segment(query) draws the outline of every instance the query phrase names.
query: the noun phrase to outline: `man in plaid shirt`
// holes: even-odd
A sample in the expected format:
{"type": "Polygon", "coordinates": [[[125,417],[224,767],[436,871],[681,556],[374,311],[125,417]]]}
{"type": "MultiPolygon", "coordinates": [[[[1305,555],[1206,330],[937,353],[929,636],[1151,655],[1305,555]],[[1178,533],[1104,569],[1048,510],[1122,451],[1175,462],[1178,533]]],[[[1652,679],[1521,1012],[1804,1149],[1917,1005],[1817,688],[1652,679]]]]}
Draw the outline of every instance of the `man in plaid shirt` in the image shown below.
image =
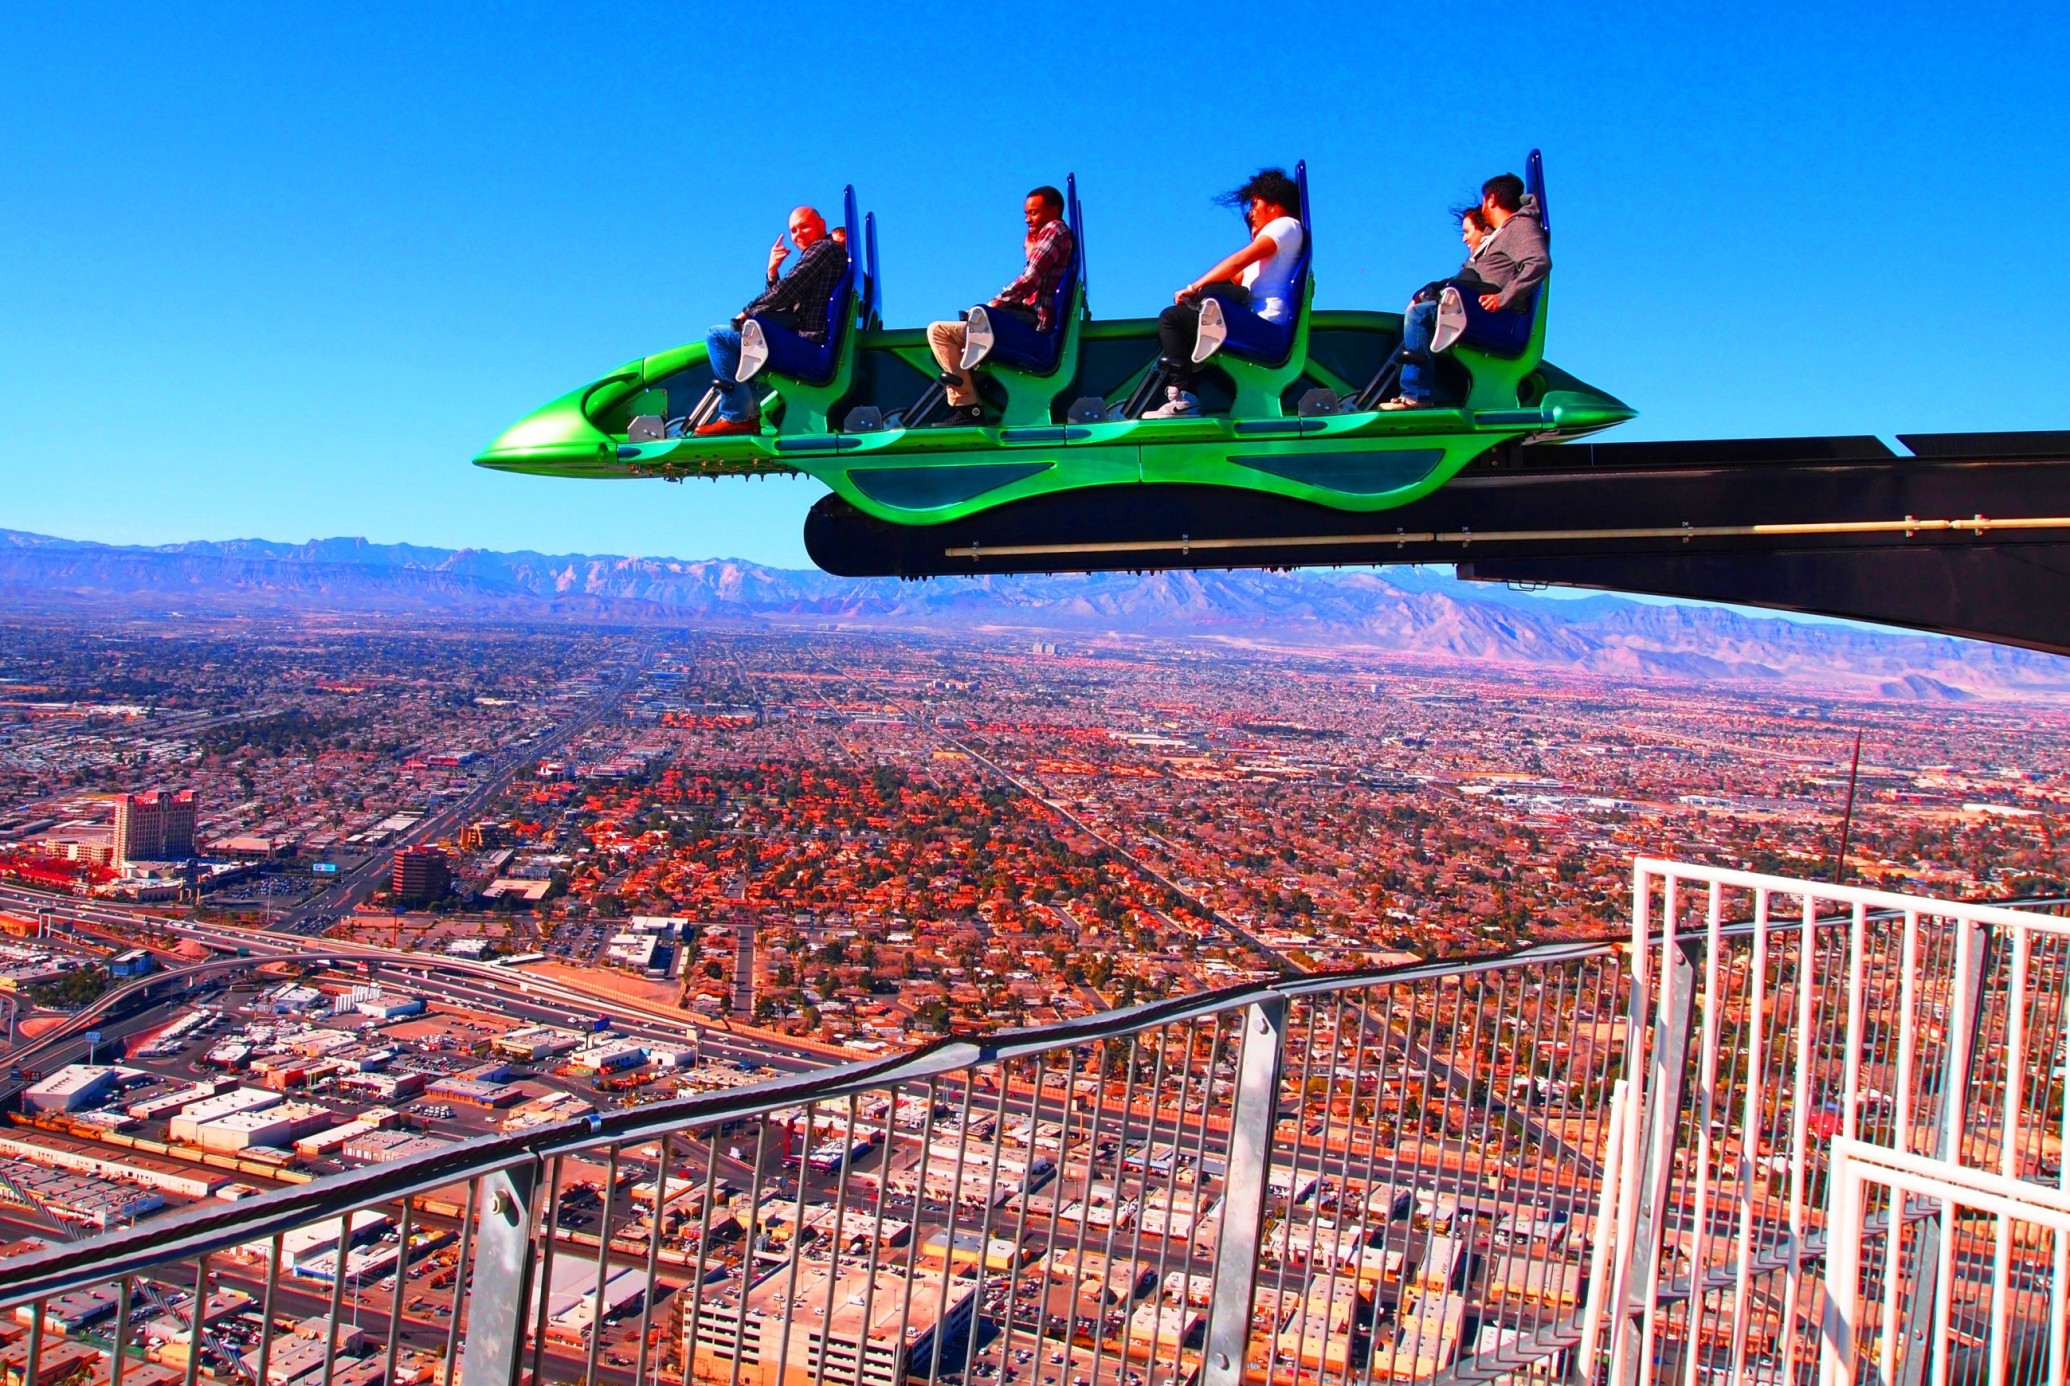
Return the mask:
{"type": "Polygon", "coordinates": [[[721,436],[757,433],[760,426],[751,389],[737,381],[741,344],[740,326],[750,316],[769,318],[816,342],[825,336],[827,307],[836,286],[848,266],[848,252],[839,239],[829,236],[824,218],[812,207],[797,207],[790,215],[787,234],[802,254],[789,275],[780,275],[782,263],[790,253],[781,234],[772,246],[767,266],[767,288],[727,324],[714,327],[707,333],[708,354],[721,399],[714,417],[694,430],[696,436],[721,436]]]}
{"type": "MultiPolygon", "coordinates": [[[[1064,199],[1059,189],[1045,185],[1030,192],[1024,202],[1026,265],[1022,273],[990,300],[986,307],[1020,316],[1045,333],[1052,328],[1053,301],[1060,280],[1070,266],[1077,249],[1071,231],[1063,219],[1064,199]]],[[[983,416],[974,381],[960,366],[967,339],[967,326],[962,320],[930,323],[927,334],[933,356],[941,369],[949,411],[947,424],[981,423],[983,416]]]]}

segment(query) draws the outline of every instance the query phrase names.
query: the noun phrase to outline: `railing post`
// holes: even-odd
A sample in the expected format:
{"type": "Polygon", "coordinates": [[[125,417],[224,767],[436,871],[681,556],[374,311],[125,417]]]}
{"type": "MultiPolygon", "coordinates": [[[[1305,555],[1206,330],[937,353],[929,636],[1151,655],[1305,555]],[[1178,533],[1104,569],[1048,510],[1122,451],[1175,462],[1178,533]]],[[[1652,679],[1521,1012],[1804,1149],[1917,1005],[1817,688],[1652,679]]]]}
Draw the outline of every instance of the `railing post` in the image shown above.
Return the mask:
{"type": "Polygon", "coordinates": [[[1650,1011],[1655,1028],[1650,1040],[1643,1123],[1642,1165],[1636,1186],[1636,1206],[1624,1206],[1622,1215],[1635,1221],[1621,1280],[1622,1297],[1612,1305],[1618,1321],[1610,1379],[1613,1385],[1648,1380],[1658,1314],[1657,1300],[1665,1225],[1670,1208],[1670,1192],[1692,1024],[1696,969],[1690,954],[1691,942],[1676,940],[1669,925],[1657,981],[1664,994],[1650,1011]]]}
{"type": "Polygon", "coordinates": [[[1207,1337],[1203,1386],[1243,1386],[1245,1374],[1269,1165],[1276,1122],[1286,1033],[1287,1000],[1276,995],[1248,1006],[1233,1110],[1222,1222],[1216,1248],[1210,1325],[1207,1337]]]}
{"type": "MultiPolygon", "coordinates": [[[[527,1164],[496,1171],[483,1177],[478,1207],[472,1280],[467,1299],[466,1337],[461,1362],[461,1378],[470,1386],[518,1386],[521,1373],[526,1312],[531,1292],[533,1209],[538,1173],[536,1166],[527,1164]]],[[[591,1331],[602,1333],[600,1322],[591,1331]]]]}
{"type": "MultiPolygon", "coordinates": [[[[1952,981],[1939,1113],[1935,1117],[1935,1158],[1961,1163],[1967,1091],[1983,1026],[1979,1021],[1987,1001],[1995,932],[1986,926],[1958,919],[1952,922],[1956,962],[1952,981]]],[[[1916,1271],[1909,1284],[1899,1323],[1906,1345],[1898,1386],[1920,1386],[1934,1351],[1945,1350],[1945,1337],[1936,1333],[1936,1313],[1943,1313],[1951,1287],[1940,1285],[1943,1238],[1951,1235],[1946,1216],[1950,1209],[1944,1200],[1939,1208],[1921,1218],[1913,1243],[1916,1271]]],[[[1911,1195],[1892,1192],[1890,1237],[1901,1237],[1905,1210],[1911,1195]]],[[[1893,1380],[1889,1363],[1882,1366],[1883,1380],[1893,1380]]],[[[1903,1073],[1898,1081],[1910,1084],[1914,1075],[1903,1073]]]]}
{"type": "Polygon", "coordinates": [[[1581,1316],[1581,1337],[1576,1354],[1570,1359],[1567,1380],[1577,1386],[1596,1386],[1602,1325],[1609,1296],[1608,1271],[1617,1240],[1615,1230],[1622,1217],[1625,1163],[1620,1156],[1625,1146],[1624,1130],[1628,1116],[1628,1079],[1618,1078],[1612,1089],[1602,1167],[1605,1171],[1591,1240],[1588,1285],[1581,1316]]]}

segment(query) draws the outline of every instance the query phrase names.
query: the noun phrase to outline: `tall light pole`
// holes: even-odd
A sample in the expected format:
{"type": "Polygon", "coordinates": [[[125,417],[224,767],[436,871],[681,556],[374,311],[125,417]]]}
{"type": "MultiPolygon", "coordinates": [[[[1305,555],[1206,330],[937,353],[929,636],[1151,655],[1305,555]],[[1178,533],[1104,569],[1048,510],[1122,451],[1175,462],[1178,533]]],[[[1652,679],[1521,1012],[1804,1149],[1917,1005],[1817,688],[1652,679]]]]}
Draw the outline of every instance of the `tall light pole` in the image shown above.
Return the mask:
{"type": "Polygon", "coordinates": [[[1840,885],[1846,868],[1846,856],[1850,839],[1852,814],[1855,806],[1859,767],[1864,732],[1858,728],[1854,743],[1840,838],[1832,876],[1832,884],[1840,885]]]}

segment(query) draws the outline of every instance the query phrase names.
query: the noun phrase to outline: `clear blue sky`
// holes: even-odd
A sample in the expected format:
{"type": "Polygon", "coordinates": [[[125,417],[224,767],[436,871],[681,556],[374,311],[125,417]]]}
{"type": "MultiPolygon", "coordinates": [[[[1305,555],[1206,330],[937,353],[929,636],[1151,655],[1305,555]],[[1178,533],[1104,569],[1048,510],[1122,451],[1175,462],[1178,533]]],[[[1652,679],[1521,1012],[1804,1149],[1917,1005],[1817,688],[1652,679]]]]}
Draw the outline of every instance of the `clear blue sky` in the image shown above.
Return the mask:
{"type": "Polygon", "coordinates": [[[1075,168],[1086,200],[1093,308],[1101,316],[1145,315],[1241,237],[1238,222],[1208,199],[1263,162],[1311,163],[1320,304],[1386,308],[1457,261],[1446,205],[1543,145],[1559,239],[1549,357],[1643,410],[1629,437],[2070,427],[2070,318],[2062,270],[2070,10],[2061,5],[1507,5],[1133,5],[735,6],[11,7],[0,67],[0,526],[118,542],[349,534],[430,544],[739,557],[796,565],[813,483],[583,483],[492,474],[468,465],[476,448],[529,409],[629,358],[693,339],[752,293],[765,249],[794,202],[833,204],[851,179],[882,222],[888,319],[915,324],[992,293],[1016,268],[1020,194],[1075,168]]]}

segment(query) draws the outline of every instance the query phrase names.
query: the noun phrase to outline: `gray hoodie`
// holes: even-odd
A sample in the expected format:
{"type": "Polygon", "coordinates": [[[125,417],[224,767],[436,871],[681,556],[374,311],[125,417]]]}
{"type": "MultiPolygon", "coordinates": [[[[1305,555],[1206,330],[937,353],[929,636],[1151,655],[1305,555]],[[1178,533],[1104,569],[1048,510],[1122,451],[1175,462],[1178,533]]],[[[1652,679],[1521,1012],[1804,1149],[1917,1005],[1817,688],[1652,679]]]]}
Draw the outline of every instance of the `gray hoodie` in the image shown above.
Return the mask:
{"type": "Polygon", "coordinates": [[[1508,310],[1527,297],[1549,275],[1550,263],[1548,241],[1539,220],[1539,207],[1536,197],[1526,194],[1517,212],[1489,237],[1472,263],[1477,275],[1497,290],[1500,309],[1508,310]]]}

